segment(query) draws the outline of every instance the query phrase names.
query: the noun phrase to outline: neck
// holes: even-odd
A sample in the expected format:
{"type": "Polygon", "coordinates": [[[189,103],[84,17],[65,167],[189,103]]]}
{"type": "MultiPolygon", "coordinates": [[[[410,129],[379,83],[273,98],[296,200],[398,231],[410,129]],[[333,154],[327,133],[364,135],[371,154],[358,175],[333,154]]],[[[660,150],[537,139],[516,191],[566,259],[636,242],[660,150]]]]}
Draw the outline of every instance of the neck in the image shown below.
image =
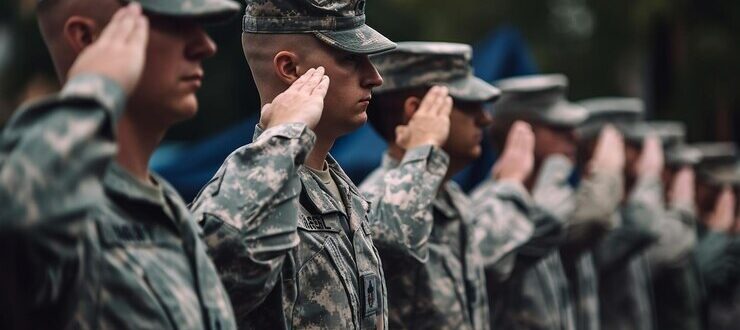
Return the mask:
{"type": "Polygon", "coordinates": [[[452,177],[464,169],[470,162],[467,160],[460,159],[452,157],[450,157],[450,159],[449,166],[443,181],[445,183],[450,180],[452,179],[452,177]]]}
{"type": "Polygon", "coordinates": [[[327,157],[336,139],[330,138],[325,138],[323,135],[317,134],[317,138],[315,146],[307,156],[306,160],[304,164],[308,167],[312,169],[318,170],[322,170],[327,157]]]}
{"type": "Polygon", "coordinates": [[[126,111],[122,117],[118,124],[118,137],[117,141],[118,145],[117,162],[135,177],[143,182],[149,183],[149,175],[148,164],[152,154],[166,133],[166,129],[141,124],[147,121],[137,120],[131,117],[130,111],[126,111]]]}

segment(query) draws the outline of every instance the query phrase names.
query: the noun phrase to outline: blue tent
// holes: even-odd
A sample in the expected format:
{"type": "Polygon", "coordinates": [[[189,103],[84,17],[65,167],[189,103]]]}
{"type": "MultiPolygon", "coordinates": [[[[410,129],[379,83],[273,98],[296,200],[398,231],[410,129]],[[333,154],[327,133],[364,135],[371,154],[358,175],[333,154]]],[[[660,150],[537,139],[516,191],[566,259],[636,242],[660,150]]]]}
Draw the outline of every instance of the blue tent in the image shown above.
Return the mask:
{"type": "MultiPolygon", "coordinates": [[[[155,171],[170,181],[186,200],[192,200],[202,186],[206,184],[230,153],[241,146],[250,142],[258,117],[252,117],[216,135],[194,143],[168,143],[159,148],[152,159],[151,166],[155,171]]],[[[494,31],[475,46],[473,64],[477,76],[489,82],[506,77],[536,73],[536,67],[521,35],[515,28],[503,27],[494,31]]],[[[379,165],[386,143],[373,130],[368,124],[360,129],[338,140],[332,150],[332,154],[356,183],[361,182],[367,174],[379,165]]],[[[465,189],[470,189],[487,175],[496,157],[485,140],[483,156],[455,178],[465,189]]]]}

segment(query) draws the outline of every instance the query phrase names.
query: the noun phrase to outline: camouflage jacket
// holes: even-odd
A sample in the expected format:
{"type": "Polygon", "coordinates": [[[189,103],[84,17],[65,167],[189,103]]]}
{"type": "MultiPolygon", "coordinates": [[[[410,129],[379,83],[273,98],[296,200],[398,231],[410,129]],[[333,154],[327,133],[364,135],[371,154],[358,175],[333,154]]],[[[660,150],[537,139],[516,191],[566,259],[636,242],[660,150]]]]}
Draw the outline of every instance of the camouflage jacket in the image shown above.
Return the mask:
{"type": "Polygon", "coordinates": [[[225,291],[199,237],[201,233],[180,197],[161,178],[151,178],[157,186],[143,184],[112,162],[116,152],[115,125],[124,108],[125,96],[115,83],[100,76],[85,75],[76,77],[67,83],[61,93],[21,109],[6,128],[0,141],[0,234],[7,265],[12,265],[14,271],[2,272],[3,305],[10,304],[7,328],[43,329],[47,328],[186,329],[234,329],[235,325],[232,309],[225,291]]]}
{"type": "Polygon", "coordinates": [[[196,198],[192,208],[205,229],[207,243],[234,305],[240,328],[277,329],[300,328],[361,329],[387,328],[387,313],[385,283],[379,257],[371,239],[367,219],[369,205],[332,157],[327,159],[330,172],[337,184],[343,200],[338,204],[318,177],[302,165],[316,138],[303,124],[288,124],[263,131],[257,127],[253,143],[236,150],[227,160],[211,181],[196,198]],[[354,236],[348,238],[345,225],[354,236]]]}
{"type": "Polygon", "coordinates": [[[658,178],[648,177],[640,177],[620,212],[620,223],[616,229],[605,237],[595,250],[595,263],[600,276],[599,293],[601,312],[601,327],[605,329],[654,329],[654,311],[650,267],[646,254],[647,249],[659,240],[661,228],[658,227],[665,215],[662,184],[658,178]]]}
{"type": "Polygon", "coordinates": [[[566,190],[553,184],[564,180],[572,166],[557,157],[544,163],[532,193],[536,205],[530,213],[530,220],[535,226],[535,230],[530,241],[518,249],[514,271],[508,279],[500,283],[488,283],[492,301],[492,328],[515,329],[575,329],[574,312],[567,279],[558,250],[565,242],[566,224],[558,214],[569,214],[574,208],[572,198],[572,190],[566,190]],[[553,203],[547,205],[542,198],[553,203]]]}
{"type": "MultiPolygon", "coordinates": [[[[499,251],[517,243],[511,243],[496,233],[492,217],[493,210],[477,213],[466,195],[452,182],[441,184],[447,170],[447,156],[440,149],[427,146],[408,151],[400,162],[385,154],[382,165],[364,181],[360,188],[373,203],[372,225],[375,238],[383,259],[389,287],[390,321],[391,328],[484,329],[489,327],[488,308],[483,267],[494,265],[505,253],[499,251]]],[[[525,222],[522,230],[520,242],[525,241],[532,229],[531,223],[525,222]]]]}
{"type": "Polygon", "coordinates": [[[535,198],[540,206],[549,210],[564,223],[566,234],[565,242],[559,249],[567,278],[571,299],[573,303],[576,329],[599,329],[598,278],[593,259],[592,250],[605,235],[616,226],[617,218],[613,216],[622,198],[623,182],[621,173],[613,173],[597,170],[582,179],[577,189],[573,189],[567,181],[573,166],[565,157],[555,156],[549,159],[541,171],[538,179],[535,198]]]}

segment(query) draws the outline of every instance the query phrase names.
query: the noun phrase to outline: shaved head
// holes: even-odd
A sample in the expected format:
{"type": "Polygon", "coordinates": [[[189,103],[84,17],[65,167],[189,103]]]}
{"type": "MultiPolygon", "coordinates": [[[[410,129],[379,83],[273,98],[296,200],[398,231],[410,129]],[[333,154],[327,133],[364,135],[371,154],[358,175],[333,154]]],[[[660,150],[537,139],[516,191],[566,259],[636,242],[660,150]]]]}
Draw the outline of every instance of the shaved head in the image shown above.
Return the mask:
{"type": "MultiPolygon", "coordinates": [[[[245,57],[249,65],[263,104],[271,101],[276,96],[290,86],[280,79],[274,67],[275,56],[281,52],[287,52],[291,53],[300,59],[311,55],[311,50],[315,50],[319,47],[326,47],[323,43],[310,34],[268,34],[242,33],[242,44],[245,57]]],[[[304,72],[310,68],[300,68],[304,72]]]]}
{"type": "Polygon", "coordinates": [[[75,39],[76,35],[89,44],[96,39],[117,9],[121,7],[121,3],[117,0],[45,0],[38,5],[37,14],[40,30],[49,51],[60,81],[64,82],[68,70],[81,50],[75,39]]]}

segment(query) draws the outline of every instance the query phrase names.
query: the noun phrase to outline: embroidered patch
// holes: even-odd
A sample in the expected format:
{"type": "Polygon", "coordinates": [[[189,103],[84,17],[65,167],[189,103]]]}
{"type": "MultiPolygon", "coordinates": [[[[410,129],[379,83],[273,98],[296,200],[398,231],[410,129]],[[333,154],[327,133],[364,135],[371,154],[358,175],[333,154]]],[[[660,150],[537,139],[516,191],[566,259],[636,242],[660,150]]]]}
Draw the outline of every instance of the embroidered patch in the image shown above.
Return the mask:
{"type": "Polygon", "coordinates": [[[151,241],[149,233],[145,226],[137,224],[99,224],[99,232],[103,242],[112,245],[130,243],[150,243],[151,241]]]}
{"type": "Polygon", "coordinates": [[[307,216],[301,213],[300,218],[301,226],[307,229],[312,230],[332,230],[332,227],[327,226],[323,216],[307,216]]]}
{"type": "Polygon", "coordinates": [[[375,274],[367,274],[362,276],[362,290],[364,299],[363,304],[363,309],[365,318],[366,317],[376,314],[378,310],[379,306],[378,291],[379,293],[380,288],[378,287],[379,283],[378,276],[375,274]]]}

